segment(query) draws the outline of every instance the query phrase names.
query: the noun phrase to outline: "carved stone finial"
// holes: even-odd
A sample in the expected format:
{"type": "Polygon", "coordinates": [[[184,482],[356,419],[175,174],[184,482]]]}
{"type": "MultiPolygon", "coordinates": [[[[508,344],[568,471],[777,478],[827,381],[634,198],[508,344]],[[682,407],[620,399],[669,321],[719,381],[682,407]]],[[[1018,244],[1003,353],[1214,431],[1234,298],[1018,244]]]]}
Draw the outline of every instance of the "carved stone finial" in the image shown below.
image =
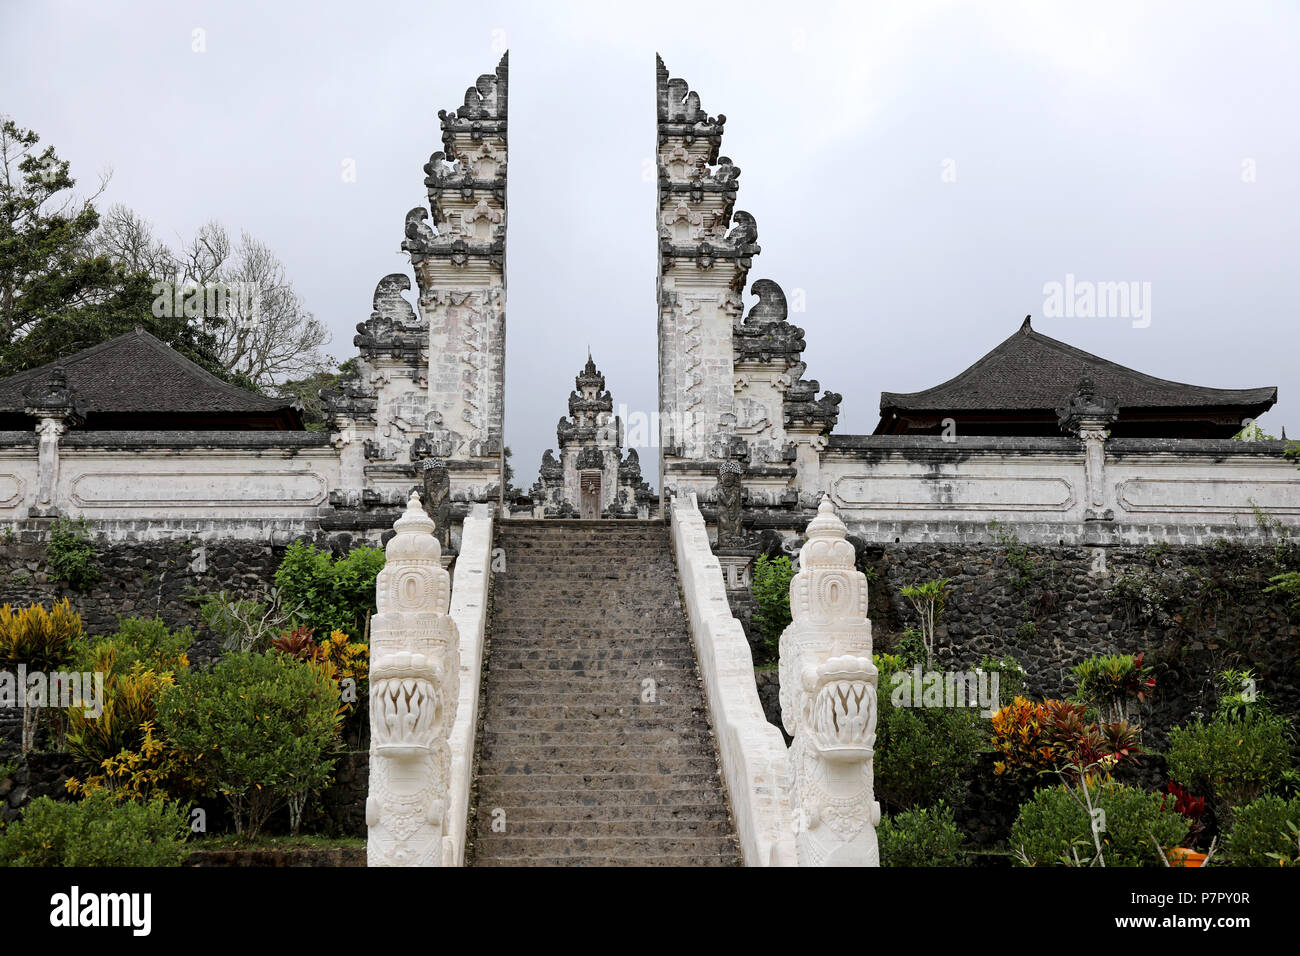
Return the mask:
{"type": "Polygon", "coordinates": [[[807,540],[800,552],[800,569],[792,583],[791,622],[780,638],[780,697],[783,725],[793,738],[790,754],[797,825],[796,842],[800,866],[879,866],[879,853],[875,829],[881,812],[874,798],[873,763],[877,709],[878,671],[872,662],[871,628],[867,616],[867,587],[865,575],[855,569],[855,551],[829,497],[824,497],[807,529],[807,540]]]}
{"type": "Polygon", "coordinates": [[[450,593],[449,574],[439,565],[440,545],[433,535],[434,523],[422,509],[418,493],[412,493],[385,549],[385,565],[376,579],[377,613],[371,618],[370,703],[371,734],[369,794],[366,802],[369,866],[439,866],[454,860],[454,841],[446,834],[451,762],[448,736],[455,719],[459,694],[459,634],[449,614],[450,593]]]}

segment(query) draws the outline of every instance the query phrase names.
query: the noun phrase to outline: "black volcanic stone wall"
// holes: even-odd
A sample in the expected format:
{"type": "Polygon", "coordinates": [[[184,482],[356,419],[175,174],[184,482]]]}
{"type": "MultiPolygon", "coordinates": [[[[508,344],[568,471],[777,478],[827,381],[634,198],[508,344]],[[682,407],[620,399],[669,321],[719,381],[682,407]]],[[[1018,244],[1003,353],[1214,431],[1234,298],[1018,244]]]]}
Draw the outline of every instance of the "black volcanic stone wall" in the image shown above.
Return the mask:
{"type": "Polygon", "coordinates": [[[197,604],[187,599],[190,594],[226,591],[239,596],[254,596],[265,592],[284,553],[284,547],[255,542],[236,541],[209,543],[178,541],[97,546],[98,582],[82,593],[52,580],[43,542],[0,542],[0,602],[24,606],[35,603],[50,604],[66,597],[81,616],[87,633],[111,634],[119,617],[160,617],[173,629],[190,625],[197,637],[190,655],[192,663],[209,663],[220,649],[216,636],[201,626],[197,604]],[[200,556],[205,570],[195,570],[195,562],[200,556]]]}
{"type": "Polygon", "coordinates": [[[937,667],[970,670],[986,655],[1015,657],[1026,670],[1026,689],[1032,697],[1065,697],[1074,691],[1071,666],[1093,655],[1144,652],[1158,680],[1152,701],[1141,713],[1148,747],[1163,748],[1168,731],[1196,713],[1213,710],[1213,675],[1225,668],[1250,666],[1276,709],[1294,718],[1300,711],[1300,614],[1291,614],[1277,595],[1263,593],[1271,575],[1300,566],[1300,547],[1249,547],[1222,542],[1211,545],[1105,548],[1105,572],[1097,574],[1095,549],[1074,546],[1054,547],[918,545],[859,549],[859,567],[870,577],[870,613],[876,650],[890,650],[906,626],[916,626],[916,614],[900,592],[904,586],[942,577],[950,578],[950,592],[937,636],[937,667]]]}

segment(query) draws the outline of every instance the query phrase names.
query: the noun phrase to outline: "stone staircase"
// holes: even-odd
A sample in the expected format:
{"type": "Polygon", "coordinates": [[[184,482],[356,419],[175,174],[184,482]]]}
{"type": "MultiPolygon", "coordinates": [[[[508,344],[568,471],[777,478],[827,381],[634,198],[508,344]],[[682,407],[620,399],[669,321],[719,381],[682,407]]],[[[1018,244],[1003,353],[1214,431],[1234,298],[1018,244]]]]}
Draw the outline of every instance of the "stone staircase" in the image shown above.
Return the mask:
{"type": "Polygon", "coordinates": [[[739,866],[740,855],[724,794],[712,735],[681,600],[667,526],[658,521],[509,520],[501,521],[497,545],[504,549],[505,570],[495,573],[476,781],[477,799],[470,860],[475,865],[590,865],[739,866]]]}

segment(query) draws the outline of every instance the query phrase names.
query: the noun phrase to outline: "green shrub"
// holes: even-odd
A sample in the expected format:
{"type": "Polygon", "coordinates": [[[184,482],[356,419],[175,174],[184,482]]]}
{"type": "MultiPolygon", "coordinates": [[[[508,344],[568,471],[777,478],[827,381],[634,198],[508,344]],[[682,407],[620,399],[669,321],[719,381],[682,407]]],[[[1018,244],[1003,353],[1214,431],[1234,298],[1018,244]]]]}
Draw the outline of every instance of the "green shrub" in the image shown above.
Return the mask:
{"type": "Polygon", "coordinates": [[[925,648],[919,631],[907,627],[894,642],[892,652],[878,652],[872,655],[880,674],[880,690],[884,692],[890,689],[892,675],[898,672],[911,670],[917,665],[925,666],[925,648]]]}
{"type": "MultiPolygon", "coordinates": [[[[1163,866],[1164,862],[1152,838],[1164,852],[1181,844],[1188,832],[1189,824],[1183,816],[1173,810],[1163,810],[1160,795],[1110,782],[1092,786],[1092,804],[1105,814],[1100,834],[1105,866],[1163,866]]],[[[1088,864],[1096,854],[1091,820],[1086,809],[1064,785],[1037,790],[1021,808],[1012,829],[1010,843],[1013,853],[1023,854],[1022,865],[1072,865],[1075,854],[1081,863],[1088,864]]]]}
{"type": "Polygon", "coordinates": [[[334,762],[332,747],[340,720],[338,688],[326,669],[278,654],[233,654],[206,672],[182,674],[162,695],[158,705],[158,722],[170,744],[199,759],[209,794],[224,796],[231,808],[237,831],[254,839],[273,811],[288,803],[295,833],[307,795],[328,783],[334,762]]]}
{"type": "Polygon", "coordinates": [[[998,674],[998,696],[999,706],[1008,703],[1025,694],[1025,669],[1013,655],[998,657],[987,655],[977,663],[977,670],[998,674]]]}
{"type": "MultiPolygon", "coordinates": [[[[878,697],[877,737],[874,762],[876,795],[885,809],[891,812],[928,807],[944,802],[951,806],[960,806],[964,802],[975,763],[989,736],[989,724],[974,708],[923,707],[895,706],[892,701],[893,687],[892,674],[881,673],[878,697]]],[[[912,700],[919,700],[921,691],[914,683],[912,700]]],[[[906,679],[915,681],[909,673],[906,679]]]]}
{"type": "Polygon", "coordinates": [[[188,651],[193,639],[188,627],[172,633],[160,619],[129,618],[120,620],[115,634],[86,641],[77,655],[80,669],[104,674],[102,712],[88,717],[82,708],[72,708],[64,715],[68,726],[67,749],[79,762],[79,776],[71,779],[70,787],[75,793],[107,788],[121,797],[148,797],[164,791],[182,774],[177,757],[154,730],[158,703],[163,691],[174,683],[174,676],[189,669],[188,651]]]}
{"type": "Polygon", "coordinates": [[[883,816],[877,829],[881,866],[900,867],[929,867],[956,866],[961,864],[961,836],[956,826],[951,809],[941,802],[933,807],[905,811],[895,816],[883,816]]]}
{"type": "Polygon", "coordinates": [[[30,670],[50,672],[62,669],[74,660],[82,639],[83,627],[81,618],[65,598],[48,609],[43,605],[37,604],[15,610],[9,603],[0,607],[0,668],[12,670],[22,663],[30,670]]]}
{"type": "Polygon", "coordinates": [[[1199,720],[1175,729],[1170,734],[1167,757],[1170,778],[1199,796],[1212,797],[1222,822],[1234,807],[1245,805],[1278,785],[1292,765],[1288,723],[1284,718],[1255,709],[1242,719],[1220,713],[1207,722],[1199,720]]]}
{"type": "Polygon", "coordinates": [[[384,551],[370,547],[358,547],[336,561],[328,552],[301,541],[289,546],[274,577],[283,603],[295,623],[311,629],[318,635],[327,635],[340,630],[356,641],[364,638],[368,616],[375,611],[375,579],[384,565],[384,551]]]}
{"type": "Polygon", "coordinates": [[[194,635],[187,626],[173,633],[159,617],[151,619],[132,617],[119,619],[116,631],[111,635],[91,638],[83,643],[77,656],[77,664],[80,669],[93,671],[98,670],[125,675],[135,669],[174,672],[188,667],[188,653],[193,643],[194,635]]]}
{"type": "Polygon", "coordinates": [[[1230,668],[1218,673],[1216,677],[1216,690],[1218,697],[1216,715],[1232,719],[1245,719],[1254,715],[1258,712],[1268,712],[1272,709],[1266,696],[1257,690],[1254,672],[1249,669],[1239,670],[1230,668]]]}
{"type": "Polygon", "coordinates": [[[51,525],[46,550],[51,574],[54,579],[75,589],[84,591],[99,580],[99,570],[96,563],[97,551],[91,539],[90,531],[85,518],[74,521],[59,518],[51,525]]]}
{"type": "MultiPolygon", "coordinates": [[[[47,611],[44,605],[33,605],[15,611],[9,603],[0,607],[0,669],[12,672],[21,664],[32,671],[54,672],[61,670],[75,659],[81,641],[83,625],[79,614],[72,610],[65,597],[47,611]]],[[[36,705],[23,706],[20,747],[25,754],[35,746],[37,719],[41,711],[36,705]]]]}
{"type": "Polygon", "coordinates": [[[0,841],[0,865],[46,867],[178,866],[187,852],[184,843],[189,831],[188,806],[159,800],[137,803],[117,803],[103,793],[75,802],[55,801],[48,797],[37,798],[28,805],[21,819],[9,825],[0,841]]]}
{"type": "Polygon", "coordinates": [[[273,640],[289,627],[289,615],[282,606],[278,589],[272,589],[265,600],[238,597],[223,591],[201,595],[196,594],[191,597],[199,606],[199,615],[204,625],[221,638],[223,650],[230,652],[262,652],[269,649],[273,640]]]}
{"type": "Polygon", "coordinates": [[[1237,809],[1234,813],[1232,827],[1225,841],[1225,848],[1230,864],[1241,866],[1279,866],[1279,857],[1289,861],[1297,856],[1297,838],[1290,826],[1300,827],[1300,796],[1287,800],[1275,795],[1265,795],[1237,809]]]}
{"type": "Polygon", "coordinates": [[[766,555],[760,555],[756,561],[751,589],[758,608],[752,620],[769,647],[775,647],[782,633],[792,620],[790,604],[790,584],[795,573],[789,558],[784,556],[770,558],[766,555]]]}
{"type": "Polygon", "coordinates": [[[1076,682],[1076,698],[1079,702],[1096,709],[1103,721],[1116,722],[1126,718],[1129,700],[1142,702],[1156,682],[1143,662],[1144,654],[1133,655],[1125,654],[1093,656],[1075,665],[1070,671],[1076,682]]]}

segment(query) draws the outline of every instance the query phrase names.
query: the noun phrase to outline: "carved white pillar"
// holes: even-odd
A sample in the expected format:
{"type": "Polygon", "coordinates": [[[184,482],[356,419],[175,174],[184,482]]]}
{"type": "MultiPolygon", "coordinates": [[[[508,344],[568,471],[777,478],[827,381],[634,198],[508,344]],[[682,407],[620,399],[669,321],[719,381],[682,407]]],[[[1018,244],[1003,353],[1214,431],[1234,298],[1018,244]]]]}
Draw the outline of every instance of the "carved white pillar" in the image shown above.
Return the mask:
{"type": "Polygon", "coordinates": [[[33,516],[53,516],[58,514],[57,501],[60,438],[67,430],[69,421],[77,421],[75,395],[61,366],[55,365],[45,379],[32,383],[23,391],[25,412],[37,421],[36,431],[38,435],[38,476],[36,484],[36,499],[29,513],[33,516]]]}
{"type": "Polygon", "coordinates": [[[855,569],[855,551],[828,497],[822,499],[817,516],[810,522],[791,589],[792,622],[780,637],[780,700],[783,725],[794,740],[790,748],[797,851],[800,866],[879,866],[876,831],[881,809],[874,798],[873,761],[877,713],[878,672],[872,661],[871,625],[867,618],[867,585],[865,575],[855,569]]]}
{"type": "Polygon", "coordinates": [[[39,437],[38,462],[37,506],[41,513],[48,514],[53,513],[55,492],[57,485],[59,462],[59,439],[66,430],[64,422],[57,418],[42,418],[37,427],[39,437]]]}
{"type": "Polygon", "coordinates": [[[1090,375],[1085,375],[1065,406],[1057,410],[1059,424],[1064,431],[1077,435],[1084,447],[1085,486],[1086,496],[1085,520],[1090,521],[1112,521],[1114,515],[1113,508],[1108,507],[1105,473],[1105,444],[1109,436],[1109,426],[1118,418],[1118,405],[1115,400],[1102,395],[1090,375]]]}
{"type": "Polygon", "coordinates": [[[1101,423],[1082,423],[1079,429],[1079,437],[1083,441],[1085,450],[1085,468],[1087,492],[1090,509],[1099,512],[1105,509],[1105,479],[1104,474],[1105,458],[1104,445],[1109,433],[1101,423]]]}
{"type": "Polygon", "coordinates": [[[370,705],[371,735],[369,793],[366,806],[369,866],[448,866],[455,861],[454,843],[446,832],[450,779],[449,735],[457,712],[459,689],[459,638],[456,625],[448,614],[450,601],[449,573],[441,567],[434,522],[425,514],[417,494],[411,495],[405,512],[395,525],[396,533],[386,546],[386,563],[376,581],[377,613],[371,620],[370,653],[370,705]]]}

